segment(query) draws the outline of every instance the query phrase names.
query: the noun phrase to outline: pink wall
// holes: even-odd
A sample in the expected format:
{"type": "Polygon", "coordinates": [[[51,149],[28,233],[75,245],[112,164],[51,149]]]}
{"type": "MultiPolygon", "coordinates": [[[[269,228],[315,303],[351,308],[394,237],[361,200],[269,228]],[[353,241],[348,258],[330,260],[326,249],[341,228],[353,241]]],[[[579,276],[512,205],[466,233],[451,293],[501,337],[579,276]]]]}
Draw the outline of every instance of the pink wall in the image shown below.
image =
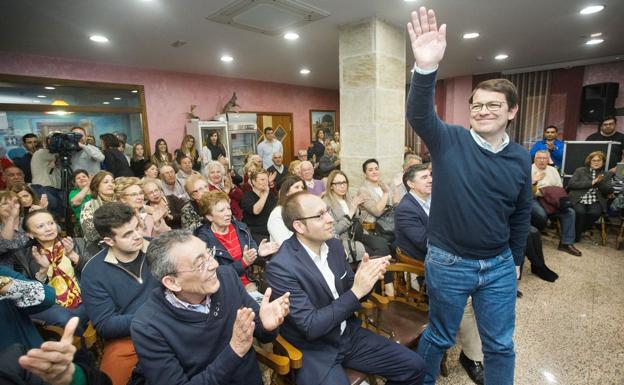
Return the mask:
{"type": "Polygon", "coordinates": [[[186,114],[192,103],[198,106],[195,114],[208,121],[218,112],[235,91],[242,111],[266,112],[282,112],[293,113],[294,139],[294,150],[307,146],[310,140],[309,109],[339,110],[339,90],[332,90],[258,81],[128,67],[60,58],[0,52],[0,73],[19,75],[48,77],[75,80],[136,84],[144,86],[150,140],[152,149],[155,141],[161,137],[166,139],[171,150],[179,147],[185,128],[186,114]]]}
{"type": "MultiPolygon", "coordinates": [[[[624,108],[624,62],[620,61],[620,62],[601,64],[586,66],[585,69],[583,81],[583,86],[592,84],[610,82],[615,82],[619,83],[619,96],[615,102],[615,108],[624,108]]],[[[589,135],[593,133],[597,130],[596,124],[580,124],[579,122],[576,140],[583,140],[589,135]]],[[[617,130],[624,133],[624,117],[618,117],[617,130]]]]}
{"type": "Polygon", "coordinates": [[[451,123],[460,125],[464,127],[469,127],[469,112],[467,104],[472,91],[472,78],[471,74],[466,76],[462,76],[446,79],[444,80],[445,90],[445,121],[451,123]]]}

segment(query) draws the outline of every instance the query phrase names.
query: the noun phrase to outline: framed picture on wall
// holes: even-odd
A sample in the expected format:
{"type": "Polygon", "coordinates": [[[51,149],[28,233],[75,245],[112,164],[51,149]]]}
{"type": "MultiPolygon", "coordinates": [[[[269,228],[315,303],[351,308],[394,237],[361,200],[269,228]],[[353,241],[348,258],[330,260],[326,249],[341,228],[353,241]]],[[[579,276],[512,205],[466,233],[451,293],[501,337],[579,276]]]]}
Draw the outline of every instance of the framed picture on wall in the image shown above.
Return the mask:
{"type": "Polygon", "coordinates": [[[336,118],[336,110],[310,110],[310,118],[311,140],[312,141],[316,140],[317,131],[320,130],[324,131],[325,135],[325,139],[331,139],[335,131],[338,130],[336,118]]]}

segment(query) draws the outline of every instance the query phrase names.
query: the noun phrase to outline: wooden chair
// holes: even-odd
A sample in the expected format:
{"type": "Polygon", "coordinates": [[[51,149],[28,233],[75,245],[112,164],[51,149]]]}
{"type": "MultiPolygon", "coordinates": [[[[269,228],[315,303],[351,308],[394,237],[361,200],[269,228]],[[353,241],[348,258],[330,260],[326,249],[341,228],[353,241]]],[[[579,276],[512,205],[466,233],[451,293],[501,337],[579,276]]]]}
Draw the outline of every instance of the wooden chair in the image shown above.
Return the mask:
{"type": "MultiPolygon", "coordinates": [[[[424,289],[416,290],[411,287],[409,278],[405,277],[406,285],[400,285],[399,281],[394,285],[399,287],[394,289],[401,291],[401,296],[399,300],[401,300],[405,297],[412,299],[415,301],[409,303],[423,311],[428,313],[428,300],[424,289]]],[[[401,249],[397,247],[396,252],[398,262],[412,266],[418,270],[417,276],[424,277],[425,275],[425,267],[424,262],[411,257],[404,253],[401,249]]]]}
{"type": "Polygon", "coordinates": [[[624,213],[620,218],[621,221],[620,226],[618,233],[616,237],[616,241],[615,246],[616,250],[619,250],[622,243],[624,243],[624,213]]]}
{"type": "Polygon", "coordinates": [[[272,369],[271,385],[292,385],[296,384],[295,379],[294,370],[302,367],[302,353],[280,335],[273,342],[273,352],[268,351],[257,345],[253,346],[256,353],[257,361],[272,369]]]}

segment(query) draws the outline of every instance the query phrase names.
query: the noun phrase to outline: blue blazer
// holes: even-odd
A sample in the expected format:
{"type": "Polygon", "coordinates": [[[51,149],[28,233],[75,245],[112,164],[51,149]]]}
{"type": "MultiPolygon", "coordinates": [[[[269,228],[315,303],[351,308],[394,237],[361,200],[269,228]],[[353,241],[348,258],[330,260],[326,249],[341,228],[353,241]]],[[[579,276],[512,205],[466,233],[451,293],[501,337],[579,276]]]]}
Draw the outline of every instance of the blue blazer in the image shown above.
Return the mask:
{"type": "Polygon", "coordinates": [[[427,229],[429,217],[413,195],[408,192],[401,200],[395,209],[395,239],[396,244],[403,252],[416,259],[424,261],[427,251],[427,229]]]}
{"type": "Polygon", "coordinates": [[[346,259],[344,249],[339,239],[331,239],[326,242],[329,248],[328,263],[335,277],[335,284],[339,297],[335,299],[321,273],[307,252],[296,237],[292,236],[282,244],[279,250],[267,264],[265,277],[273,291],[272,297],[276,298],[286,292],[290,292],[290,313],[280,327],[280,334],[303,353],[303,366],[297,373],[296,384],[309,385],[318,384],[326,375],[335,362],[341,343],[341,338],[350,334],[349,330],[360,327],[360,323],[353,313],[360,308],[360,302],[350,289],[353,284],[354,274],[346,259]],[[344,333],[341,337],[340,330],[341,322],[347,320],[347,326],[344,333]]]}

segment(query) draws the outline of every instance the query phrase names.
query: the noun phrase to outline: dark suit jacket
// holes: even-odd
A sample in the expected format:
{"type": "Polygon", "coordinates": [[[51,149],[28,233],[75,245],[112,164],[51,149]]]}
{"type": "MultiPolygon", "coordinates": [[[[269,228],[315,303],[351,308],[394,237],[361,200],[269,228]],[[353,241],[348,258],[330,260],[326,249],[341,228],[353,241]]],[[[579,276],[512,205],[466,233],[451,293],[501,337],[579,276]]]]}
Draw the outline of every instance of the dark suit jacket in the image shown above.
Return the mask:
{"type": "Polygon", "coordinates": [[[395,209],[395,229],[396,245],[406,254],[416,259],[424,261],[427,251],[427,236],[428,216],[414,196],[408,192],[401,200],[395,209]]]}
{"type": "Polygon", "coordinates": [[[308,385],[318,384],[326,375],[335,362],[341,344],[340,323],[346,320],[348,324],[343,335],[348,335],[350,329],[359,327],[359,320],[353,314],[361,307],[359,301],[350,289],[353,284],[354,274],[347,261],[340,239],[332,239],[326,242],[329,248],[328,263],[334,274],[336,287],[339,297],[335,300],[321,273],[307,252],[296,237],[292,236],[282,244],[279,250],[267,265],[265,277],[273,291],[272,297],[276,298],[286,292],[290,292],[290,312],[280,328],[280,334],[303,353],[303,365],[297,374],[297,384],[308,385]]]}

